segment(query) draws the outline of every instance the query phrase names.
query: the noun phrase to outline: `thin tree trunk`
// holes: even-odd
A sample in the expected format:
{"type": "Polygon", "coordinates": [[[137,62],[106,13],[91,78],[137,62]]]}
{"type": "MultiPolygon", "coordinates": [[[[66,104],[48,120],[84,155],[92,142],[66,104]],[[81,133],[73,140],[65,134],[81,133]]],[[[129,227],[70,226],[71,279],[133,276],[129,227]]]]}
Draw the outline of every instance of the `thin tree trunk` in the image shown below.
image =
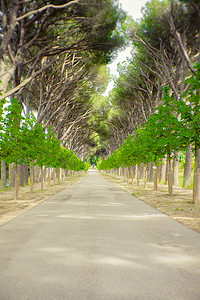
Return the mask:
{"type": "Polygon", "coordinates": [[[34,166],[32,165],[30,165],[30,191],[31,195],[33,192],[34,178],[34,166]]]}
{"type": "Polygon", "coordinates": [[[25,185],[28,185],[28,176],[29,178],[28,171],[28,164],[25,164],[24,167],[24,181],[25,185]]]}
{"type": "Polygon", "coordinates": [[[4,190],[6,189],[6,162],[2,160],[1,161],[1,189],[4,190]]]}
{"type": "Polygon", "coordinates": [[[165,182],[166,167],[166,158],[163,158],[161,159],[162,163],[160,167],[160,173],[159,182],[165,182]]]}
{"type": "Polygon", "coordinates": [[[35,182],[38,183],[39,183],[40,171],[41,170],[36,164],[35,169],[35,182]]]}
{"type": "Polygon", "coordinates": [[[10,164],[9,165],[9,183],[10,187],[15,187],[15,168],[14,170],[15,165],[16,164],[12,163],[10,164]]]}
{"type": "Polygon", "coordinates": [[[179,164],[180,152],[177,151],[173,154],[175,154],[175,157],[173,161],[173,184],[177,186],[179,186],[179,164]]]}
{"type": "Polygon", "coordinates": [[[132,183],[133,185],[134,174],[134,170],[132,165],[131,170],[131,177],[132,183]]]}
{"type": "Polygon", "coordinates": [[[191,146],[190,144],[187,148],[185,160],[184,170],[183,181],[183,187],[190,186],[191,184],[191,178],[192,162],[192,158],[193,156],[191,146]]]}
{"type": "Polygon", "coordinates": [[[158,173],[158,167],[156,166],[154,166],[154,190],[158,191],[157,190],[158,188],[157,183],[157,179],[158,175],[157,177],[158,173]]]}
{"type": "Polygon", "coordinates": [[[168,174],[169,162],[167,158],[166,162],[166,166],[165,175],[165,184],[168,184],[168,174]]]}
{"type": "Polygon", "coordinates": [[[55,175],[55,168],[53,168],[53,184],[55,185],[56,184],[55,175]]]}
{"type": "Polygon", "coordinates": [[[60,169],[57,169],[58,184],[59,182],[60,184],[60,169]]]}
{"type": "Polygon", "coordinates": [[[18,200],[19,190],[19,179],[18,166],[16,162],[15,167],[15,187],[14,200],[18,200]]]}
{"type": "Polygon", "coordinates": [[[47,181],[47,168],[45,166],[44,171],[44,182],[47,181]]]}
{"type": "Polygon", "coordinates": [[[139,168],[137,164],[136,166],[136,174],[137,182],[137,186],[139,186],[139,181],[140,177],[139,172],[139,168]]]}
{"type": "Polygon", "coordinates": [[[41,185],[41,190],[43,190],[44,186],[44,167],[42,166],[40,167],[41,171],[41,181],[40,179],[41,185]]]}
{"type": "Polygon", "coordinates": [[[168,192],[170,196],[173,196],[173,179],[172,164],[172,160],[171,162],[170,158],[168,158],[168,173],[167,171],[168,175],[168,192]]]}
{"type": "Polygon", "coordinates": [[[123,167],[123,171],[124,179],[124,183],[126,180],[126,169],[127,168],[123,167]]]}
{"type": "Polygon", "coordinates": [[[149,179],[152,183],[154,179],[154,171],[153,166],[154,168],[154,163],[151,162],[150,164],[150,168],[149,173],[150,171],[150,174],[149,178],[150,177],[149,179]]]}
{"type": "Polygon", "coordinates": [[[24,185],[24,165],[22,164],[18,166],[19,176],[19,184],[22,188],[24,185]]]}
{"type": "Polygon", "coordinates": [[[126,171],[127,169],[127,183],[129,183],[129,167],[127,167],[126,171]]]}
{"type": "Polygon", "coordinates": [[[50,167],[48,167],[48,187],[52,186],[51,185],[51,180],[50,171],[50,167]]]}
{"type": "Polygon", "coordinates": [[[193,190],[193,199],[194,203],[198,206],[200,205],[200,149],[197,149],[196,145],[195,148],[195,168],[194,173],[193,190]]]}
{"type": "Polygon", "coordinates": [[[145,165],[144,168],[144,187],[147,188],[147,165],[145,165]]]}
{"type": "Polygon", "coordinates": [[[147,180],[150,181],[150,167],[151,163],[148,163],[147,166],[147,180]]]}
{"type": "Polygon", "coordinates": [[[143,163],[139,165],[139,169],[140,171],[139,170],[140,174],[140,178],[143,178],[144,180],[144,164],[143,163]]]}
{"type": "Polygon", "coordinates": [[[34,180],[36,179],[35,172],[35,166],[33,164],[33,185],[36,181],[34,180]]]}

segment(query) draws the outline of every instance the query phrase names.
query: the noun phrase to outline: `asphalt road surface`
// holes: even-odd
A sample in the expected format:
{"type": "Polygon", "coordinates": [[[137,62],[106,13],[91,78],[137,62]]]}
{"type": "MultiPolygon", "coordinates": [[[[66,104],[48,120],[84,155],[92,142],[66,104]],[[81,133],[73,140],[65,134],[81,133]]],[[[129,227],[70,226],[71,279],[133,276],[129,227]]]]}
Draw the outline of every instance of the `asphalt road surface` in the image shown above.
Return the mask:
{"type": "Polygon", "coordinates": [[[163,299],[176,300],[200,300],[200,235],[166,216],[108,182],[96,172],[89,172],[88,175],[58,194],[51,197],[40,205],[30,210],[19,217],[0,227],[0,300],[33,300],[70,299],[68,300],[127,300],[144,299],[159,300],[163,299]]]}

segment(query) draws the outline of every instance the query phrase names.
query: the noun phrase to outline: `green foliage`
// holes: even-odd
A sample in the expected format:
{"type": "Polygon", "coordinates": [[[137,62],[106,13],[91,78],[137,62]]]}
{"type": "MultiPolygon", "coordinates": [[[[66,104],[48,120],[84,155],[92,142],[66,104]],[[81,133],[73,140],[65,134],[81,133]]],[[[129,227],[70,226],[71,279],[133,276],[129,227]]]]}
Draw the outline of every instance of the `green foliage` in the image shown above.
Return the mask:
{"type": "Polygon", "coordinates": [[[3,118],[3,105],[6,101],[1,101],[0,106],[0,131],[1,135],[0,142],[0,158],[9,163],[13,163],[23,164],[21,163],[35,164],[48,167],[61,168],[69,170],[88,170],[88,165],[75,156],[73,152],[66,149],[60,146],[60,143],[50,126],[47,130],[47,133],[45,134],[41,125],[37,123],[33,115],[30,114],[26,119],[22,116],[22,109],[16,98],[13,98],[10,105],[5,110],[5,118],[3,118]]]}
{"type": "Polygon", "coordinates": [[[195,65],[196,71],[196,73],[192,76],[186,80],[186,83],[190,85],[183,95],[183,99],[178,102],[177,105],[178,112],[180,113],[182,122],[187,129],[186,136],[190,141],[190,143],[194,143],[199,150],[200,147],[200,65],[199,63],[195,65]]]}
{"type": "Polygon", "coordinates": [[[88,156],[87,162],[91,165],[96,166],[98,163],[100,159],[100,156],[98,155],[93,155],[89,157],[88,156]]]}
{"type": "Polygon", "coordinates": [[[165,87],[163,91],[163,104],[158,106],[156,112],[150,116],[145,125],[145,128],[151,140],[149,142],[149,148],[153,154],[156,161],[156,156],[161,158],[167,155],[170,157],[174,151],[178,151],[181,149],[186,147],[189,143],[186,137],[187,135],[187,128],[185,128],[184,124],[178,120],[177,115],[175,108],[176,103],[173,98],[169,96],[169,88],[165,87]]]}
{"type": "Polygon", "coordinates": [[[159,105],[156,110],[148,119],[143,128],[139,127],[135,130],[133,135],[129,135],[123,142],[119,148],[111,154],[108,158],[98,165],[98,169],[108,169],[117,168],[121,166],[130,166],[136,164],[153,162],[158,166],[161,162],[161,158],[167,156],[172,158],[175,151],[185,150],[190,143],[195,144],[195,148],[199,149],[200,143],[200,64],[196,64],[196,74],[185,81],[190,85],[184,95],[187,101],[181,100],[177,102],[169,94],[170,91],[168,87],[163,88],[163,92],[162,105],[159,105]]]}
{"type": "Polygon", "coordinates": [[[11,104],[6,108],[5,109],[5,117],[3,121],[2,128],[3,126],[3,135],[1,141],[1,159],[5,160],[7,163],[11,163],[19,161],[20,163],[23,158],[23,152],[20,144],[22,137],[21,123],[24,119],[21,114],[22,110],[16,98],[12,98],[14,99],[11,99],[11,104]]]}

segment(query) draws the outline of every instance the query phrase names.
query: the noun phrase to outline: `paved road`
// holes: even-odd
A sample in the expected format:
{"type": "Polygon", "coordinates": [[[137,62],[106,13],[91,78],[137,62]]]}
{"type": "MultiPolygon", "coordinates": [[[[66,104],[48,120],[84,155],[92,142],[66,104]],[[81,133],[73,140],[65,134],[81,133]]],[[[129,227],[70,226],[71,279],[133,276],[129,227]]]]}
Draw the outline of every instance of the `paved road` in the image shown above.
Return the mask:
{"type": "Polygon", "coordinates": [[[56,195],[51,197],[46,201],[0,228],[0,300],[19,300],[23,299],[36,300],[66,299],[73,300],[135,300],[152,299],[187,300],[200,299],[200,235],[184,226],[170,219],[166,216],[108,182],[95,172],[90,172],[88,175],[65,190],[56,195]]]}

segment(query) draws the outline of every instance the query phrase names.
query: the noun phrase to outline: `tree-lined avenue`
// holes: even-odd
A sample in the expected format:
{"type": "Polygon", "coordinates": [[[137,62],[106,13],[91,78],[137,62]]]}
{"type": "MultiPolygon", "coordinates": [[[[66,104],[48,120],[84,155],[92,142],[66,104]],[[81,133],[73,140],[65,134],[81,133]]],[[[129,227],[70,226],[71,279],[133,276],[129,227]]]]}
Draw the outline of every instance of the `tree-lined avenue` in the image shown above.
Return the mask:
{"type": "Polygon", "coordinates": [[[94,300],[104,299],[109,300],[126,299],[175,299],[186,300],[200,299],[200,235],[166,216],[108,182],[95,171],[91,172],[73,185],[58,194],[51,197],[46,201],[0,228],[0,299],[4,300],[19,299],[66,299],[75,300],[80,299],[94,300]]]}

